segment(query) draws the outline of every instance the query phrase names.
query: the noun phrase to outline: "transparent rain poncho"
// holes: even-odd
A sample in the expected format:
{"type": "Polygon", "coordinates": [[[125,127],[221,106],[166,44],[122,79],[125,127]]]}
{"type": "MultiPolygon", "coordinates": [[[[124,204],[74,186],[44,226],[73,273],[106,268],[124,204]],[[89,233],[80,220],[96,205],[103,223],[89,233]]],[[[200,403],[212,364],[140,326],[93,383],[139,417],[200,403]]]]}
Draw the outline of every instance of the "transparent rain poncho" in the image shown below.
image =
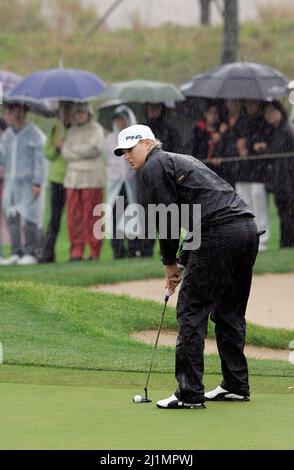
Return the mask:
{"type": "Polygon", "coordinates": [[[40,216],[40,206],[42,201],[40,197],[34,198],[32,194],[32,186],[37,185],[42,186],[45,178],[45,166],[43,149],[44,147],[44,135],[34,124],[30,123],[16,133],[11,127],[5,131],[2,140],[2,146],[0,159],[0,163],[4,165],[4,187],[2,203],[5,213],[7,217],[12,216],[18,213],[26,220],[38,224],[40,216]]]}

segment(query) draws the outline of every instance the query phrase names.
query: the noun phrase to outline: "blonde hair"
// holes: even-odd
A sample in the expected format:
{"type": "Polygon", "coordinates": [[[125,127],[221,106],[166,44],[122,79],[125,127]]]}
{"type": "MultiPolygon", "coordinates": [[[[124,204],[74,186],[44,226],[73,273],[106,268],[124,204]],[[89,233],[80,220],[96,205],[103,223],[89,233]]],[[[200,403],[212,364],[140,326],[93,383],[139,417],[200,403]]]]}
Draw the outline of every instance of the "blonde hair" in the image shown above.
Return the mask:
{"type": "Polygon", "coordinates": [[[162,148],[162,144],[163,145],[161,141],[159,139],[155,139],[154,142],[156,145],[156,147],[162,148]]]}
{"type": "Polygon", "coordinates": [[[154,149],[152,148],[162,148],[162,142],[158,139],[142,139],[148,142],[151,142],[149,143],[153,146],[150,148],[154,149]]]}

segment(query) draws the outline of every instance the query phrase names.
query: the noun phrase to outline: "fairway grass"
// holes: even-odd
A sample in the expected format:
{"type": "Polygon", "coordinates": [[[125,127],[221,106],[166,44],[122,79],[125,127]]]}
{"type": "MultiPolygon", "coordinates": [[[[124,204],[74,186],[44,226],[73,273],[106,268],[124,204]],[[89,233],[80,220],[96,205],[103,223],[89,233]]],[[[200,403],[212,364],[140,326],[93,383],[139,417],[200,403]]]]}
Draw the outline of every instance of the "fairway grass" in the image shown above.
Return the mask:
{"type": "MultiPolygon", "coordinates": [[[[173,390],[174,380],[170,374],[152,374],[149,394],[154,401],[150,404],[133,404],[132,397],[138,393],[142,393],[146,374],[78,371],[16,366],[2,366],[0,370],[0,423],[0,449],[106,449],[110,450],[145,449],[195,450],[200,449],[293,449],[294,395],[288,389],[294,380],[287,378],[254,377],[251,382],[252,400],[248,403],[207,403],[207,410],[158,410],[155,405],[156,400],[168,396],[173,390]]],[[[208,388],[219,384],[220,376],[207,376],[205,381],[208,388]]]]}

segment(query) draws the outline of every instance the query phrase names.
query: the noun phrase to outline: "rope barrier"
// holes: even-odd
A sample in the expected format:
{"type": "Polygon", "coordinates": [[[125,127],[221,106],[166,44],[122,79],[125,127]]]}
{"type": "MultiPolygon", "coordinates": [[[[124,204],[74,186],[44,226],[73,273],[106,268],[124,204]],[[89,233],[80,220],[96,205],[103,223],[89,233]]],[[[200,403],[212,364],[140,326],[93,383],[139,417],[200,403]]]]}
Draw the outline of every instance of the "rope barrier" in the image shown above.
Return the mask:
{"type": "Polygon", "coordinates": [[[267,154],[243,156],[231,157],[213,157],[209,159],[200,160],[204,163],[210,163],[214,161],[215,160],[220,160],[221,163],[242,162],[254,161],[265,160],[269,159],[268,160],[276,158],[293,158],[294,156],[294,152],[288,152],[290,153],[274,154],[267,154]]]}

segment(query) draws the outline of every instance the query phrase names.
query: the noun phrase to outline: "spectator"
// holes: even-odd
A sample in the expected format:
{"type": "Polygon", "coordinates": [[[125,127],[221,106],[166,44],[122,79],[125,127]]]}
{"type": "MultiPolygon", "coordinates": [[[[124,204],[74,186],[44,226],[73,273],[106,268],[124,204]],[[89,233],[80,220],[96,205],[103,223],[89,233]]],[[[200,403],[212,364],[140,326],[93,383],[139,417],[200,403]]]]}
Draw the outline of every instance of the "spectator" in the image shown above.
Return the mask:
{"type": "Polygon", "coordinates": [[[221,137],[216,149],[216,156],[221,158],[222,162],[220,166],[218,158],[214,163],[215,170],[219,175],[233,186],[235,185],[237,174],[235,162],[229,163],[225,163],[226,157],[237,157],[245,146],[245,140],[243,137],[243,132],[244,110],[241,101],[230,99],[225,101],[225,105],[227,112],[227,117],[225,121],[221,123],[219,129],[221,137]]]}
{"type": "Polygon", "coordinates": [[[203,118],[197,121],[193,130],[191,140],[190,140],[188,153],[201,160],[211,160],[215,153],[216,144],[220,139],[220,135],[218,131],[219,125],[219,114],[217,105],[214,103],[209,103],[204,111],[203,118]]]}
{"type": "MultiPolygon", "coordinates": [[[[0,264],[3,260],[2,241],[3,217],[2,210],[2,200],[3,180],[4,170],[3,166],[0,166],[0,264]]],[[[2,147],[1,143],[2,137],[3,134],[6,129],[6,125],[4,120],[0,118],[0,159],[1,157],[1,151],[2,147]]]]}
{"type": "Polygon", "coordinates": [[[44,181],[44,168],[43,139],[42,132],[33,124],[27,122],[27,107],[17,104],[6,105],[4,116],[6,123],[10,127],[4,134],[2,142],[2,157],[4,164],[4,178],[3,205],[7,220],[11,243],[12,254],[9,258],[3,261],[1,265],[9,265],[13,264],[24,265],[37,264],[36,254],[37,236],[38,229],[37,225],[40,209],[40,199],[41,187],[44,181]],[[21,225],[24,227],[25,246],[21,242],[21,225]]]}
{"type": "Polygon", "coordinates": [[[62,144],[67,132],[71,125],[71,111],[72,103],[68,102],[60,102],[59,115],[60,121],[58,121],[54,124],[46,142],[45,151],[45,157],[51,162],[49,175],[51,194],[50,200],[51,208],[51,216],[46,235],[44,244],[44,248],[42,262],[48,263],[55,262],[55,246],[60,227],[61,218],[66,198],[65,189],[63,185],[66,169],[66,163],[61,153],[62,144]]]}
{"type": "MultiPolygon", "coordinates": [[[[45,157],[43,160],[44,169],[43,178],[43,182],[41,188],[39,199],[38,209],[37,224],[37,239],[35,253],[39,263],[42,260],[44,247],[45,238],[44,225],[46,205],[46,196],[48,179],[49,169],[49,163],[45,157]]],[[[41,140],[43,147],[43,152],[44,154],[44,149],[47,138],[46,134],[39,129],[41,140]]]]}
{"type": "MultiPolygon", "coordinates": [[[[290,247],[294,247],[294,156],[289,157],[280,157],[269,161],[269,167],[271,171],[271,181],[280,219],[280,225],[281,235],[280,244],[281,248],[290,247]]],[[[264,117],[266,122],[274,128],[272,136],[267,145],[266,152],[273,154],[294,153],[294,132],[292,126],[287,123],[288,118],[286,109],[279,101],[275,100],[266,104],[264,111],[264,117]]]]}
{"type": "Polygon", "coordinates": [[[179,149],[179,145],[180,139],[178,132],[172,125],[168,123],[167,116],[167,107],[162,103],[148,103],[146,106],[146,125],[150,127],[157,136],[162,143],[164,150],[168,152],[175,152],[179,149]]]}
{"type": "MultiPolygon", "coordinates": [[[[265,232],[260,238],[259,250],[263,251],[268,249],[268,245],[270,233],[269,217],[268,196],[265,184],[266,180],[266,165],[264,160],[256,161],[249,161],[240,163],[236,185],[236,191],[251,208],[255,215],[258,229],[265,232]]],[[[261,102],[257,100],[245,100],[244,103],[246,114],[243,125],[243,130],[242,134],[245,139],[245,145],[240,150],[240,156],[243,157],[262,154],[266,149],[266,141],[273,128],[267,124],[263,116],[263,107],[261,102]]]]}
{"type": "Polygon", "coordinates": [[[73,105],[72,114],[72,126],[68,131],[62,146],[62,154],[67,163],[67,168],[64,183],[66,190],[66,196],[68,223],[68,227],[70,242],[70,261],[78,261],[83,259],[85,245],[89,244],[90,250],[89,260],[98,260],[100,255],[102,244],[102,238],[96,239],[93,233],[93,228],[97,218],[93,216],[93,210],[96,205],[102,203],[105,183],[105,164],[102,157],[102,151],[104,143],[104,135],[103,128],[92,119],[92,110],[87,103],[78,103],[73,105]]]}
{"type": "Polygon", "coordinates": [[[104,153],[106,157],[107,165],[107,202],[111,205],[113,214],[112,223],[112,236],[111,243],[114,259],[139,256],[140,255],[139,246],[139,240],[135,238],[133,239],[128,238],[126,248],[125,235],[125,225],[123,219],[123,214],[117,213],[116,197],[121,195],[124,199],[124,211],[129,204],[136,203],[136,174],[124,159],[117,159],[113,153],[113,149],[117,142],[119,132],[125,128],[136,123],[136,118],[132,110],[123,104],[115,109],[113,117],[113,131],[106,137],[104,148],[104,153]]]}

